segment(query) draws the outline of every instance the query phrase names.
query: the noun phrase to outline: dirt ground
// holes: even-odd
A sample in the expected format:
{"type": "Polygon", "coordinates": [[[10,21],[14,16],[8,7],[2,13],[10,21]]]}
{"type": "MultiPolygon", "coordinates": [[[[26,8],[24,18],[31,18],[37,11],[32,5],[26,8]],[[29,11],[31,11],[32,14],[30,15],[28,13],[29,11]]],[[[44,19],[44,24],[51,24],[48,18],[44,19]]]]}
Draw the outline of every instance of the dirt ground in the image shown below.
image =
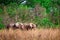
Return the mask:
{"type": "Polygon", "coordinates": [[[13,29],[8,30],[4,29],[5,30],[0,30],[0,40],[60,40],[60,29],[40,29],[30,30],[26,31],[28,30],[22,30],[16,29],[18,30],[11,30],[13,29]]]}

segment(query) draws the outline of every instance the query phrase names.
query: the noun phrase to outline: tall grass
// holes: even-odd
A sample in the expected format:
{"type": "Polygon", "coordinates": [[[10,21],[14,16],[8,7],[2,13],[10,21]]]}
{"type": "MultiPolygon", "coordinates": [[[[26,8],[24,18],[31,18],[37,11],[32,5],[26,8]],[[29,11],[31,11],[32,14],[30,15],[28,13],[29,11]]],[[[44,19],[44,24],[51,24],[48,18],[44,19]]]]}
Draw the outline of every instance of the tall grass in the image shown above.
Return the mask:
{"type": "Polygon", "coordinates": [[[0,30],[0,40],[60,40],[60,29],[42,29],[30,30],[26,31],[17,29],[18,30],[11,30],[13,29],[8,30],[4,29],[5,30],[0,30]]]}

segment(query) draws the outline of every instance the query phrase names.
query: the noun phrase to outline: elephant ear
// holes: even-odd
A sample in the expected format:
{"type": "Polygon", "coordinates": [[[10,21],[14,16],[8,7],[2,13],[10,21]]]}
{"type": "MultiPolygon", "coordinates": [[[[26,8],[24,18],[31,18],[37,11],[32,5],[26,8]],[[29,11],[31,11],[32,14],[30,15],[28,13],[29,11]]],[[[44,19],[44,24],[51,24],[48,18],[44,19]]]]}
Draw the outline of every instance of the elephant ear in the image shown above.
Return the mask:
{"type": "Polygon", "coordinates": [[[14,24],[16,25],[17,28],[19,25],[19,23],[14,24]]]}
{"type": "Polygon", "coordinates": [[[36,25],[32,23],[30,23],[30,25],[32,28],[36,28],[36,25]]]}
{"type": "Polygon", "coordinates": [[[32,28],[34,26],[33,23],[30,23],[30,27],[32,28]]]}
{"type": "Polygon", "coordinates": [[[33,27],[36,28],[36,26],[37,25],[33,24],[33,27]]]}
{"type": "Polygon", "coordinates": [[[13,25],[14,27],[14,23],[13,23],[8,24],[12,27],[13,25]]]}
{"type": "Polygon", "coordinates": [[[25,24],[21,23],[19,24],[23,26],[25,24]]]}

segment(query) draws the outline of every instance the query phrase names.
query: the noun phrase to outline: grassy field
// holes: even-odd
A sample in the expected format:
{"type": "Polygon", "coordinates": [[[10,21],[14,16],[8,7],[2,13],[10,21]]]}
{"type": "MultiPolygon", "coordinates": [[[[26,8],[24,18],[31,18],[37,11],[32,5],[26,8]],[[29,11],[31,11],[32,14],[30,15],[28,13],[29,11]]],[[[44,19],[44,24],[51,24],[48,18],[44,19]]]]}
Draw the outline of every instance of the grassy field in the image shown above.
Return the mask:
{"type": "Polygon", "coordinates": [[[5,30],[0,30],[0,40],[60,40],[60,29],[44,29],[40,28],[42,29],[30,30],[26,31],[28,30],[22,30],[16,29],[18,30],[11,30],[13,29],[8,30],[4,29],[5,30]]]}

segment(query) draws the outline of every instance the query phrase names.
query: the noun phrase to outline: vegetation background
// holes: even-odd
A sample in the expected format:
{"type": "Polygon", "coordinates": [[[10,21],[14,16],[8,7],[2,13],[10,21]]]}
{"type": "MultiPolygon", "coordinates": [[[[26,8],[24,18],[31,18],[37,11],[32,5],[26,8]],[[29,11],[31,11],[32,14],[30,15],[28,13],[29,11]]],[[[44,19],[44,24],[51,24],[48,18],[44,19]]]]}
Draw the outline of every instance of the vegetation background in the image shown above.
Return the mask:
{"type": "Polygon", "coordinates": [[[60,0],[0,0],[0,28],[5,28],[5,25],[11,22],[24,22],[22,23],[26,22],[30,22],[34,23],[38,25],[37,27],[40,28],[59,28],[60,24],[60,0]]]}

